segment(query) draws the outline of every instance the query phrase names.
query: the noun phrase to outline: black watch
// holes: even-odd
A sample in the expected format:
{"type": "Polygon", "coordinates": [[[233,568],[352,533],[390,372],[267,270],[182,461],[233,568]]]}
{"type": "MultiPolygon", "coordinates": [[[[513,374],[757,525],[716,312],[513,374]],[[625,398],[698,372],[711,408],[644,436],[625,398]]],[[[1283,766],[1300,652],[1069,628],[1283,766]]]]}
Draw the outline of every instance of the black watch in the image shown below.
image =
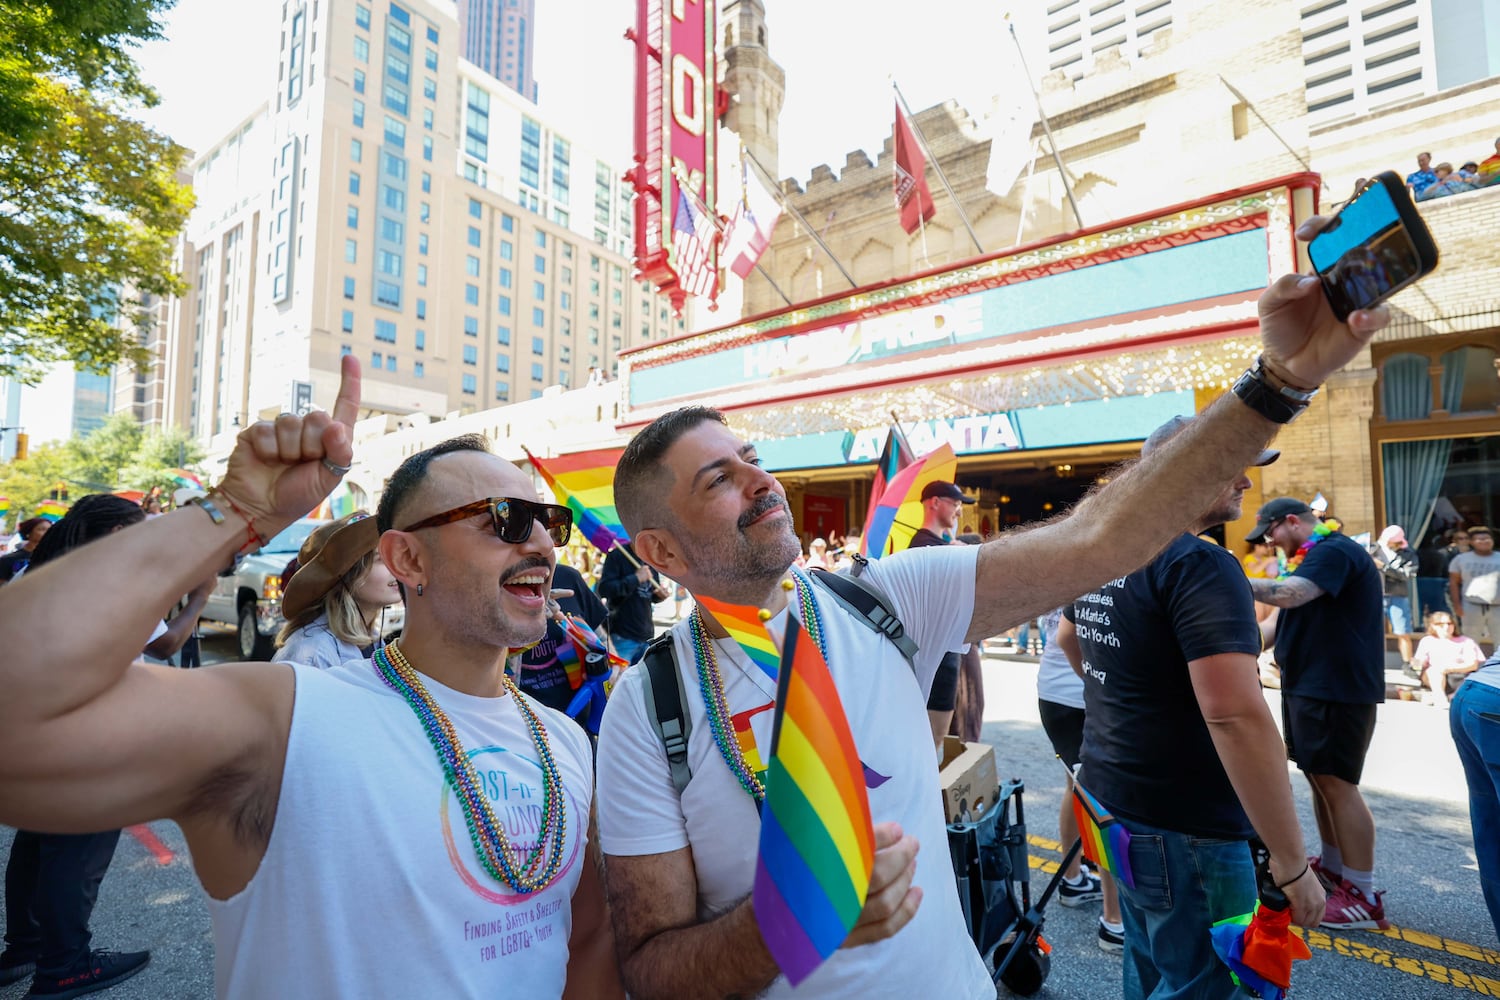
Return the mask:
{"type": "Polygon", "coordinates": [[[1266,379],[1261,360],[1257,358],[1256,363],[1235,382],[1231,391],[1253,410],[1275,423],[1282,424],[1289,423],[1304,412],[1318,390],[1301,390],[1288,386],[1273,388],[1266,379]]]}

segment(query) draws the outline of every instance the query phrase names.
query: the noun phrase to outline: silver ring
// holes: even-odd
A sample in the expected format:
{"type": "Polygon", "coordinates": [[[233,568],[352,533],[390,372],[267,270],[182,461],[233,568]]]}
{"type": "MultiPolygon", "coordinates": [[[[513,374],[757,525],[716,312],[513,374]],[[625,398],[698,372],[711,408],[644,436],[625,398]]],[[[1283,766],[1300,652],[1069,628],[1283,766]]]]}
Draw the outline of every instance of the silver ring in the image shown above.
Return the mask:
{"type": "Polygon", "coordinates": [[[333,463],[328,459],[324,458],[320,462],[326,469],[335,475],[341,477],[351,472],[352,466],[340,466],[333,463]]]}

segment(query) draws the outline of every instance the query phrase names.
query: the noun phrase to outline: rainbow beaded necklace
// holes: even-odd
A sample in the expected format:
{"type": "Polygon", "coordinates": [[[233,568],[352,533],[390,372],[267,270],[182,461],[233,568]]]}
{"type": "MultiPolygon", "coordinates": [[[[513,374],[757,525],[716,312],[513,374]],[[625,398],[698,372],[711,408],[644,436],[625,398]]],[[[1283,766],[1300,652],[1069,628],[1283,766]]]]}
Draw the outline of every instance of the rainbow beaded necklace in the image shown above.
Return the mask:
{"type": "Polygon", "coordinates": [[[458,738],[450,720],[431,696],[419,676],[395,642],[376,650],[371,660],[382,680],[412,707],[434,748],[448,784],[459,799],[476,854],[483,868],[497,882],[504,883],[520,894],[530,894],[546,887],[554,879],[562,862],[566,835],[566,808],[560,771],[552,752],[544,727],[509,676],[502,680],[526,722],[537,750],[543,781],[543,817],[536,844],[522,863],[511,846],[505,828],[495,815],[469,757],[458,738]]]}
{"type": "Polygon", "coordinates": [[[1293,575],[1302,562],[1309,551],[1342,527],[1336,519],[1331,518],[1316,525],[1308,539],[1302,543],[1294,554],[1287,559],[1278,579],[1285,579],[1293,575]]]}
{"type": "MultiPolygon", "coordinates": [[[[765,800],[765,786],[759,775],[747,764],[744,750],[734,732],[714,643],[707,629],[701,603],[688,621],[700,689],[706,708],[712,734],[719,753],[744,790],[754,799],[758,808],[765,800]]],[[[827,650],[820,612],[812,595],[812,585],[794,567],[791,580],[782,580],[781,587],[789,591],[795,588],[801,612],[800,618],[826,660],[827,650]]],[[[770,614],[762,609],[759,616],[762,622],[769,620],[770,614]]],[[[765,666],[747,651],[755,664],[765,671],[765,666]]],[[[773,679],[776,673],[767,671],[773,679]]]]}

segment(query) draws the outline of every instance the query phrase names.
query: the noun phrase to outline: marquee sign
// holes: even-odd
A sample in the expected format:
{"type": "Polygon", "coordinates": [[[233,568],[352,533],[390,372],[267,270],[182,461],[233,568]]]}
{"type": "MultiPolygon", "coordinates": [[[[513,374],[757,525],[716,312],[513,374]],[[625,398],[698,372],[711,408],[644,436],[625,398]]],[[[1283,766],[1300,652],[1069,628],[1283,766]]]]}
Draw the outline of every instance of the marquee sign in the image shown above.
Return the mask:
{"type": "Polygon", "coordinates": [[[638,0],[638,26],[629,36],[636,46],[635,63],[636,86],[634,166],[625,177],[638,193],[634,203],[635,257],[637,276],[656,285],[680,310],[693,282],[685,270],[707,268],[717,276],[717,241],[701,239],[705,218],[713,221],[716,202],[717,60],[715,46],[716,0],[638,0]],[[674,223],[681,233],[674,241],[674,223]]]}

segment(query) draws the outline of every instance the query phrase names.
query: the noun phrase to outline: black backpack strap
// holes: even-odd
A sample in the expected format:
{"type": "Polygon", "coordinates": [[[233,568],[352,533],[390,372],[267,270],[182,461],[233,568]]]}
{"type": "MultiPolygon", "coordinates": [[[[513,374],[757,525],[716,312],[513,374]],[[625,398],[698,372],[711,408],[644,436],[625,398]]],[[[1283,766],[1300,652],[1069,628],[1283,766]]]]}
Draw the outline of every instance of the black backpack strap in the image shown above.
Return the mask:
{"type": "Polygon", "coordinates": [[[906,633],[887,596],[876,584],[861,577],[867,562],[863,557],[855,555],[853,566],[848,574],[836,573],[821,569],[814,569],[810,572],[815,581],[825,587],[839,604],[851,612],[871,629],[891,641],[914,669],[918,646],[906,633]]]}
{"type": "Polygon", "coordinates": [[[665,751],[674,787],[680,796],[691,778],[691,771],[688,759],[688,738],[692,725],[684,707],[685,689],[675,661],[672,636],[669,632],[650,640],[643,654],[643,696],[648,717],[653,722],[665,751]]]}

